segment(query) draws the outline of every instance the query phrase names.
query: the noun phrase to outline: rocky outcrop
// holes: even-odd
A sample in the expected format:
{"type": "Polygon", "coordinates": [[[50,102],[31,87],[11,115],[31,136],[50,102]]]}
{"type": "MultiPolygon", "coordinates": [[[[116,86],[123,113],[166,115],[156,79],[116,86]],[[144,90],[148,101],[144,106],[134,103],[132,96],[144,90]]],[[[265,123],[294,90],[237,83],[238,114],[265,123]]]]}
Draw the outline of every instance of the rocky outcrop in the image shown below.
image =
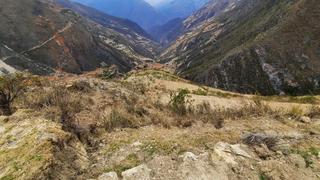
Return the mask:
{"type": "Polygon", "coordinates": [[[76,177],[78,172],[84,172],[89,165],[87,153],[82,143],[70,133],[63,131],[61,125],[41,117],[34,117],[30,118],[30,114],[26,111],[20,110],[10,117],[0,116],[0,140],[1,144],[0,149],[0,179],[46,179],[50,178],[59,179],[73,178],[76,177]]]}

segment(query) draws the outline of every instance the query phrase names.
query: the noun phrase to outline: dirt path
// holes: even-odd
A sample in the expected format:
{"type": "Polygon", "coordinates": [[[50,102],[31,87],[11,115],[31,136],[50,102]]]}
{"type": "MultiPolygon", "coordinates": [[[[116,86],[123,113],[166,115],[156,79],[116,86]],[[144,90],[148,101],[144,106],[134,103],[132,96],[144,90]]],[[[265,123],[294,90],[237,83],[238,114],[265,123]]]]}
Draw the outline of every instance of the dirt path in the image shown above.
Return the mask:
{"type": "Polygon", "coordinates": [[[65,26],[60,30],[56,31],[58,32],[56,33],[48,39],[37,45],[31,48],[20,52],[16,52],[11,48],[10,48],[6,45],[4,45],[7,49],[14,53],[16,54],[10,56],[4,57],[0,59],[2,61],[4,61],[13,57],[18,57],[23,56],[23,58],[25,54],[38,49],[44,46],[53,40],[57,38],[57,36],[71,28],[73,24],[72,22],[68,22],[66,26],[65,26]]]}

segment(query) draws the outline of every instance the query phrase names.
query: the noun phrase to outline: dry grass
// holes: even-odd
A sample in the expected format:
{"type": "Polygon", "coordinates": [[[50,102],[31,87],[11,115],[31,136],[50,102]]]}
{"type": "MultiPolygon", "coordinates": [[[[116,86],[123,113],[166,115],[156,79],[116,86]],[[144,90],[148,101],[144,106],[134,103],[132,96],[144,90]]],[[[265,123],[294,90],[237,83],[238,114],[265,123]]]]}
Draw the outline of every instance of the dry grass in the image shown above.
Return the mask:
{"type": "Polygon", "coordinates": [[[294,118],[298,118],[305,115],[304,110],[299,106],[295,106],[291,108],[286,114],[288,116],[294,118]]]}
{"type": "Polygon", "coordinates": [[[70,88],[67,89],[69,89],[76,92],[88,93],[92,91],[93,90],[89,83],[86,81],[81,80],[79,81],[75,81],[70,88]]]}
{"type": "Polygon", "coordinates": [[[243,137],[243,142],[251,146],[259,146],[263,144],[267,146],[269,149],[273,149],[277,144],[279,140],[275,137],[274,136],[270,136],[262,134],[251,134],[244,138],[243,137]]]}
{"type": "Polygon", "coordinates": [[[320,117],[320,107],[315,105],[314,105],[312,106],[311,106],[307,114],[306,115],[311,118],[316,118],[320,117]]]}
{"type": "Polygon", "coordinates": [[[58,86],[56,87],[50,87],[40,88],[28,93],[24,98],[22,103],[23,108],[32,109],[36,111],[41,113],[46,118],[61,123],[64,130],[71,132],[78,136],[82,140],[87,140],[87,134],[91,129],[83,129],[80,125],[76,117],[77,114],[87,109],[93,105],[93,103],[91,99],[84,96],[80,93],[77,93],[67,89],[65,86],[58,86]]]}
{"type": "Polygon", "coordinates": [[[114,109],[114,110],[111,111],[111,113],[107,114],[106,115],[102,117],[102,127],[108,131],[110,132],[116,129],[123,128],[137,128],[141,126],[140,122],[135,118],[124,112],[120,111],[114,109]]]}

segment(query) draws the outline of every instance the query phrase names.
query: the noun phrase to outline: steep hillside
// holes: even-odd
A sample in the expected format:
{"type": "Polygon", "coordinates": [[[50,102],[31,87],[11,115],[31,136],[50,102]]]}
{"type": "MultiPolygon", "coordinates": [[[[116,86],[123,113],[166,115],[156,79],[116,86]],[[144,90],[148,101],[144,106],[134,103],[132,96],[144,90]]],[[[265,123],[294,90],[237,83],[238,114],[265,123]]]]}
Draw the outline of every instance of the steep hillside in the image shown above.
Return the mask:
{"type": "Polygon", "coordinates": [[[68,74],[58,77],[34,77],[37,84],[28,86],[24,95],[15,100],[13,107],[18,110],[11,116],[0,116],[0,179],[15,179],[19,180],[30,179],[48,179],[147,180],[151,179],[158,180],[213,180],[245,180],[268,179],[297,180],[317,180],[320,174],[320,124],[319,97],[314,96],[296,97],[263,97],[256,95],[243,95],[192,84],[188,81],[163,71],[147,70],[125,74],[124,78],[106,79],[100,71],[80,75],[68,74]]]}
{"type": "MultiPolygon", "coordinates": [[[[4,62],[1,68],[3,72],[26,69],[34,73],[41,74],[48,74],[53,72],[58,69],[69,72],[78,73],[85,71],[92,70],[98,67],[114,64],[118,66],[122,71],[128,71],[136,64],[147,58],[153,58],[152,53],[141,50],[141,46],[131,39],[127,38],[127,34],[118,33],[115,29],[108,28],[80,16],[74,12],[59,5],[53,0],[19,0],[15,1],[7,0],[0,1],[0,20],[1,24],[0,29],[0,60],[4,62]]],[[[116,23],[120,28],[124,23],[121,21],[116,23]]],[[[122,29],[128,28],[125,24],[122,29]]]]}
{"type": "Polygon", "coordinates": [[[191,29],[182,36],[170,47],[162,54],[162,61],[166,62],[170,61],[176,63],[177,67],[177,73],[189,79],[215,87],[235,91],[247,93],[276,94],[282,93],[297,94],[301,94],[313,92],[317,92],[319,88],[320,62],[318,61],[320,57],[319,50],[319,23],[320,19],[319,4],[316,0],[281,0],[277,1],[271,0],[221,0],[217,2],[213,1],[185,21],[191,29]],[[220,9],[220,13],[216,14],[215,9],[220,9]],[[219,3],[224,8],[218,8],[219,3]]]}
{"type": "Polygon", "coordinates": [[[137,23],[142,27],[147,30],[148,30],[152,27],[164,23],[164,22],[161,15],[150,5],[143,0],[73,0],[75,1],[94,8],[100,10],[100,11],[114,16],[123,18],[128,19],[137,23]]]}
{"type": "Polygon", "coordinates": [[[233,5],[236,1],[237,0],[211,0],[205,5],[188,17],[183,18],[175,19],[161,26],[157,27],[152,31],[152,35],[161,43],[165,46],[167,46],[175,42],[179,36],[183,35],[183,34],[191,31],[199,26],[199,24],[203,23],[206,21],[219,15],[225,10],[233,5]]]}
{"type": "Polygon", "coordinates": [[[160,48],[158,44],[152,40],[152,37],[144,30],[137,24],[129,20],[119,18],[105,14],[93,8],[88,7],[80,4],[69,1],[63,0],[57,0],[64,8],[69,8],[83,16],[88,18],[93,21],[104,26],[105,27],[113,30],[122,34],[127,41],[131,42],[130,45],[135,51],[148,57],[153,57],[159,53],[160,48]]]}

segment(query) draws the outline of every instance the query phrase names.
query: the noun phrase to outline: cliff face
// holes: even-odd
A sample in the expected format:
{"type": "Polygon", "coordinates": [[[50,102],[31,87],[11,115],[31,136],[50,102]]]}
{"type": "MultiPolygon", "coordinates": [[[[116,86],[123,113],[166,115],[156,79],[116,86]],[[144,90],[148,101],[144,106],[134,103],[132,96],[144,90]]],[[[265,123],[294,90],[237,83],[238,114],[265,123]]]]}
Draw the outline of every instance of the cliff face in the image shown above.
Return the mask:
{"type": "Polygon", "coordinates": [[[319,44],[320,33],[319,28],[320,15],[318,2],[314,0],[294,0],[296,1],[282,0],[278,1],[272,0],[220,0],[209,3],[199,11],[185,21],[189,30],[183,35],[162,54],[161,58],[164,63],[170,61],[176,63],[177,67],[177,72],[183,76],[201,83],[216,87],[239,92],[268,94],[283,93],[298,94],[314,92],[319,90],[320,61],[319,44]]]}
{"type": "Polygon", "coordinates": [[[153,57],[152,53],[141,46],[144,42],[140,39],[148,39],[133,31],[132,34],[136,34],[137,38],[127,38],[128,34],[118,30],[121,29],[128,29],[126,24],[115,18],[109,20],[117,24],[117,28],[109,28],[81,16],[73,11],[62,6],[61,1],[47,0],[18,0],[14,1],[8,0],[4,0],[0,2],[0,20],[1,24],[0,29],[0,56],[3,63],[2,72],[13,70],[4,66],[7,65],[17,70],[28,70],[37,74],[49,74],[57,70],[61,70],[74,73],[91,70],[101,66],[115,64],[123,71],[128,71],[136,64],[140,63],[144,59],[148,59],[153,57]]]}

